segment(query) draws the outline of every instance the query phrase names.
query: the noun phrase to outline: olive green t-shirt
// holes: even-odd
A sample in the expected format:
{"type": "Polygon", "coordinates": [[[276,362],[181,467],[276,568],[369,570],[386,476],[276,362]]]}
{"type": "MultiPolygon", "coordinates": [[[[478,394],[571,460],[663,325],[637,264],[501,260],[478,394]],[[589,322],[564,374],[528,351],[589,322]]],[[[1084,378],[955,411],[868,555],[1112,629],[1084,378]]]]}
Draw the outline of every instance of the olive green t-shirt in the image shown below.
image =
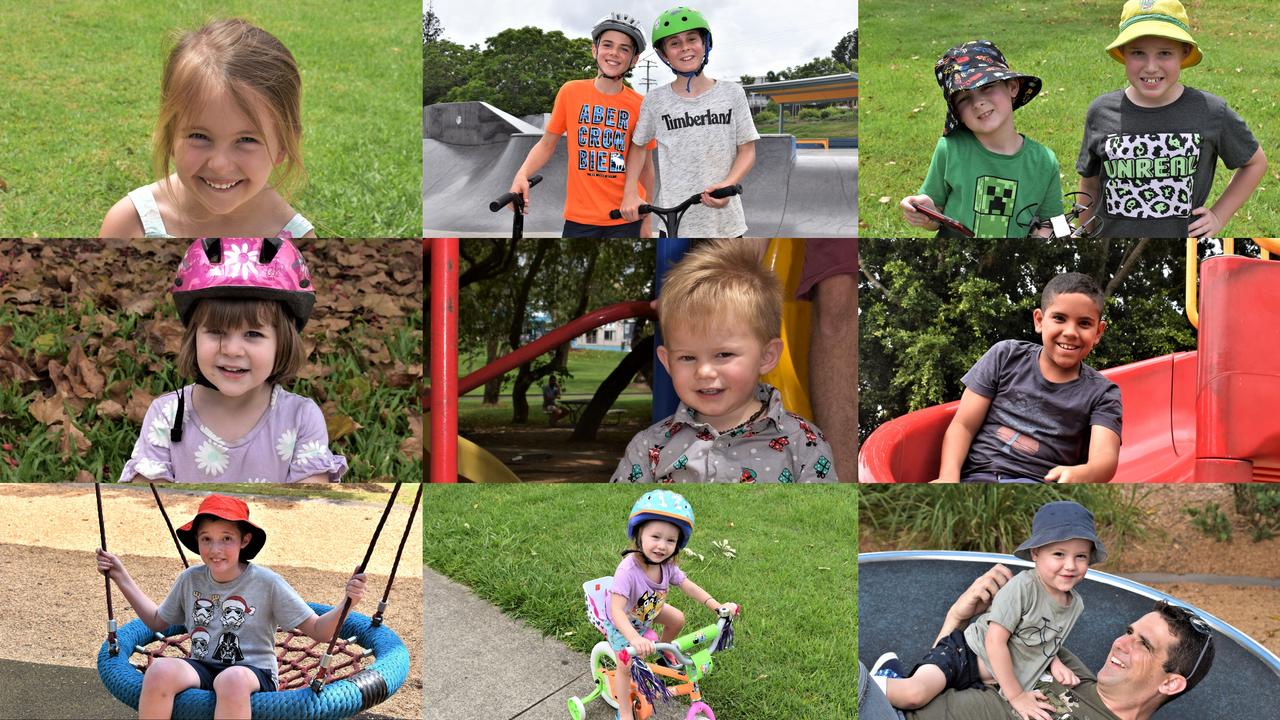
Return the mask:
{"type": "MultiPolygon", "coordinates": [[[[1016,720],[1017,715],[993,685],[980,689],[958,690],[948,689],[923,708],[903,713],[908,720],[1016,720]]],[[[1056,682],[1038,682],[1035,688],[1045,694],[1054,707],[1053,720],[1119,720],[1105,706],[1098,695],[1096,678],[1070,651],[1062,650],[1059,656],[1081,681],[1075,688],[1067,688],[1056,682]]]]}

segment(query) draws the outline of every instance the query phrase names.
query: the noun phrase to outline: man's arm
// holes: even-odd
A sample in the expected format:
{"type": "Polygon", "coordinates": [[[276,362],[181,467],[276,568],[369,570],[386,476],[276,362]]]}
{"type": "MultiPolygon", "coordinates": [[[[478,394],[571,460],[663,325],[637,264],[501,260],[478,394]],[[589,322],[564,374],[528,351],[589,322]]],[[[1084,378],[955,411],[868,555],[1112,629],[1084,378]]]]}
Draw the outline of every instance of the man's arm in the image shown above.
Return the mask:
{"type": "Polygon", "coordinates": [[[982,426],[991,404],[991,400],[967,388],[962,395],[958,409],[943,438],[941,462],[937,481],[947,483],[959,482],[961,470],[972,443],[973,438],[982,426]]]}
{"type": "Polygon", "coordinates": [[[1088,460],[1085,464],[1072,466],[1055,466],[1045,476],[1046,482],[1065,483],[1101,483],[1108,482],[1113,478],[1118,466],[1118,456],[1122,438],[1113,430],[1101,425],[1092,425],[1091,430],[1088,460]]]}
{"type": "Polygon", "coordinates": [[[944,619],[944,623],[934,642],[934,646],[945,637],[955,631],[967,627],[972,619],[989,608],[997,592],[1012,579],[1013,574],[1005,565],[997,564],[980,576],[962,593],[948,610],[944,619]]]}

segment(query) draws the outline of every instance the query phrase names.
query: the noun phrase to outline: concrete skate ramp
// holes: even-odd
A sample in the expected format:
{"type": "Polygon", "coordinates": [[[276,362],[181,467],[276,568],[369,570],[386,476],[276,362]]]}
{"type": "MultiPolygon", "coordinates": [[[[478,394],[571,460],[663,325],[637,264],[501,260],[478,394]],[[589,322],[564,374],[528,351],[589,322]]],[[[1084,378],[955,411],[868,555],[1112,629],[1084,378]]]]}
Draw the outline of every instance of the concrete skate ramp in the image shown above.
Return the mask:
{"type": "MultiPolygon", "coordinates": [[[[488,212],[487,203],[510,189],[512,178],[542,134],[541,130],[484,102],[435,104],[424,109],[423,179],[424,236],[508,236],[511,231],[511,211],[488,212]]],[[[857,231],[857,156],[843,152],[797,152],[792,135],[768,134],[757,141],[755,165],[743,183],[748,237],[854,237],[857,231]]],[[[559,236],[563,227],[567,142],[562,140],[542,170],[543,182],[531,191],[532,209],[525,219],[524,234],[530,236],[559,236]]],[[[655,229],[662,229],[662,221],[654,220],[655,229]]]]}

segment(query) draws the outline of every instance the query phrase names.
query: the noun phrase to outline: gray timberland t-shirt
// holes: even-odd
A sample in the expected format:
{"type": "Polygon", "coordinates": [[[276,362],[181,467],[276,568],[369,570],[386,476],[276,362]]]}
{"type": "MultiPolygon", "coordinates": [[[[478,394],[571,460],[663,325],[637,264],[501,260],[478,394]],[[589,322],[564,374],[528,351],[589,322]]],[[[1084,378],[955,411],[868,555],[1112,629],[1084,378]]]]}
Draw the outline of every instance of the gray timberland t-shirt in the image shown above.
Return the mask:
{"type": "Polygon", "coordinates": [[[1083,601],[1075,591],[1071,591],[1068,605],[1062,607],[1052,596],[1039,579],[1034,568],[1018,574],[996,594],[990,609],[976,618],[965,631],[965,638],[969,646],[988,668],[992,667],[984,644],[990,623],[996,623],[1011,632],[1008,646],[1013,672],[1024,691],[1030,689],[1045,671],[1083,611],[1083,601]]]}
{"type": "MultiPolygon", "coordinates": [[[[710,90],[694,98],[679,97],[669,85],[657,87],[645,96],[632,140],[634,144],[644,146],[656,137],[659,169],[659,190],[655,204],[664,207],[672,207],[727,177],[737,155],[737,146],[760,139],[752,120],[744,91],[740,85],[724,81],[717,81],[710,90]]],[[[691,206],[680,222],[680,237],[695,238],[736,237],[744,234],[747,229],[741,196],[732,196],[726,208],[714,209],[700,204],[691,206]]]]}
{"type": "Polygon", "coordinates": [[[1087,448],[1092,426],[1100,425],[1121,434],[1122,411],[1119,387],[1088,365],[1081,364],[1078,378],[1065,383],[1053,383],[1045,378],[1039,367],[1040,345],[1026,341],[1006,340],[997,343],[963,376],[962,382],[970,390],[992,401],[985,420],[973,439],[961,473],[962,478],[977,473],[999,473],[1020,478],[1041,479],[1055,466],[1081,464],[1087,460],[1087,448]]]}
{"type": "Polygon", "coordinates": [[[1260,146],[1244,122],[1220,97],[1187,87],[1176,101],[1161,107],[1149,108],[1136,105],[1120,90],[1097,97],[1088,109],[1077,169],[1082,177],[1099,177],[1102,197],[1094,202],[1104,223],[1100,234],[1105,237],[1186,238],[1192,210],[1207,205],[1219,157],[1228,169],[1237,169],[1249,160],[1260,146]]]}
{"type": "Polygon", "coordinates": [[[310,607],[276,572],[250,563],[237,578],[225,584],[214,581],[205,565],[195,565],[181,573],[168,595],[158,608],[158,616],[169,624],[186,626],[191,635],[191,658],[217,663],[249,665],[270,671],[274,682],[279,683],[275,649],[275,628],[293,629],[316,614],[310,607]]]}

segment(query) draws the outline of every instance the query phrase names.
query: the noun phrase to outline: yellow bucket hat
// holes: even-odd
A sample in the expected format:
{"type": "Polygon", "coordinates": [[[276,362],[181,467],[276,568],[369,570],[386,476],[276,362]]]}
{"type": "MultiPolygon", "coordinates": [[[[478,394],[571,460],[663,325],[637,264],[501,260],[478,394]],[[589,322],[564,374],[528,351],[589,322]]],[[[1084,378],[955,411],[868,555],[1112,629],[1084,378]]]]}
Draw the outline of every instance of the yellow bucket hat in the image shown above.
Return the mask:
{"type": "Polygon", "coordinates": [[[1124,5],[1117,38],[1106,49],[1117,62],[1125,63],[1122,49],[1125,44],[1144,36],[1156,36],[1190,44],[1191,50],[1181,64],[1182,68],[1192,67],[1201,61],[1203,55],[1189,32],[1189,18],[1182,4],[1177,0],[1128,0],[1124,5]]]}

